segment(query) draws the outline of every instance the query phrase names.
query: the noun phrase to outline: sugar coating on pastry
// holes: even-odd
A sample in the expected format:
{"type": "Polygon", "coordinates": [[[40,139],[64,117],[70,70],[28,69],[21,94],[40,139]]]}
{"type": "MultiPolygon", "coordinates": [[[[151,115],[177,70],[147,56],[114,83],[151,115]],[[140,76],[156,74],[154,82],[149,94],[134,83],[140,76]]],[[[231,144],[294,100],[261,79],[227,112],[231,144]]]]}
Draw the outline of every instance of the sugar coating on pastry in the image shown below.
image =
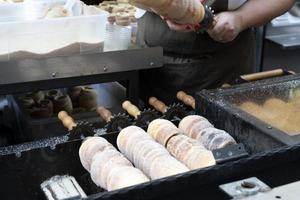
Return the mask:
{"type": "Polygon", "coordinates": [[[197,121],[192,125],[191,123],[190,133],[189,131],[189,136],[194,139],[196,138],[201,131],[207,128],[211,128],[215,127],[208,121],[202,120],[198,121],[197,121]]]}
{"type": "Polygon", "coordinates": [[[165,156],[160,156],[155,158],[152,162],[150,166],[150,176],[152,180],[166,177],[182,173],[189,171],[189,169],[183,164],[177,160],[173,157],[169,155],[163,155],[165,156]]]}
{"type": "Polygon", "coordinates": [[[133,167],[131,163],[119,152],[116,150],[106,150],[108,151],[99,152],[95,154],[91,167],[91,177],[93,181],[96,185],[100,186],[103,188],[107,189],[107,176],[112,168],[116,166],[116,165],[129,166],[133,167]]]}
{"type": "Polygon", "coordinates": [[[208,151],[199,141],[195,140],[184,135],[178,135],[173,137],[172,137],[168,143],[167,148],[172,155],[176,158],[181,161],[187,166],[191,169],[197,169],[213,165],[215,164],[215,160],[213,155],[212,152],[208,151]]]}
{"type": "MultiPolygon", "coordinates": [[[[192,144],[194,143],[189,141],[190,138],[184,135],[179,135],[171,138],[167,146],[167,148],[171,154],[181,161],[183,161],[183,157],[194,144],[192,144]]],[[[195,142],[197,142],[196,140],[195,142]]]]}
{"type": "Polygon", "coordinates": [[[199,127],[198,129],[204,128],[208,126],[214,127],[211,124],[207,119],[201,116],[195,115],[191,115],[186,117],[181,120],[178,127],[186,134],[190,137],[195,136],[192,138],[195,138],[196,133],[197,135],[197,130],[192,130],[194,131],[193,133],[191,129],[195,126],[194,125],[197,123],[199,127]]]}
{"type": "Polygon", "coordinates": [[[133,126],[132,132],[128,126],[126,132],[121,134],[120,143],[118,144],[124,145],[125,143],[126,148],[122,147],[118,149],[123,149],[125,155],[130,158],[134,165],[138,167],[147,175],[152,179],[160,178],[182,172],[188,170],[188,168],[170,155],[168,151],[161,145],[153,140],[151,136],[142,129],[138,129],[133,126]],[[157,161],[161,157],[167,158],[167,164],[171,164],[168,170],[164,169],[166,168],[165,164],[162,164],[157,161]],[[154,170],[160,168],[161,164],[164,170],[158,170],[160,171],[154,170]],[[123,137],[129,137],[126,142],[123,137]],[[135,131],[139,133],[129,134],[135,131]],[[148,137],[140,136],[142,135],[148,135],[148,137]]]}
{"type": "Polygon", "coordinates": [[[173,136],[182,132],[181,130],[176,127],[173,123],[167,120],[163,119],[157,119],[155,120],[154,120],[149,124],[147,132],[159,143],[164,146],[166,146],[167,141],[173,136]]]}
{"type": "Polygon", "coordinates": [[[202,147],[197,146],[193,146],[185,156],[185,162],[184,162],[189,168],[193,170],[215,165],[216,163],[214,156],[212,152],[202,148],[202,147]]]}
{"type": "MultiPolygon", "coordinates": [[[[140,149],[134,150],[134,149],[139,142],[144,141],[150,141],[154,142],[154,140],[150,137],[141,137],[140,135],[146,134],[145,132],[141,132],[140,134],[135,137],[132,135],[128,138],[128,142],[126,144],[125,149],[124,147],[125,151],[121,153],[124,153],[127,157],[128,155],[129,160],[133,161],[133,155],[138,151],[142,149],[140,149]]],[[[142,148],[144,148],[143,146],[142,148]]]]}
{"type": "Polygon", "coordinates": [[[139,137],[141,139],[139,140],[146,139],[153,139],[147,134],[140,134],[144,132],[144,130],[139,127],[135,126],[130,126],[121,130],[117,138],[117,145],[121,152],[124,153],[125,151],[126,145],[127,147],[127,142],[131,140],[133,138],[139,137]]]}
{"type": "Polygon", "coordinates": [[[154,160],[156,158],[161,156],[168,155],[169,157],[169,153],[161,150],[162,149],[156,149],[155,148],[148,150],[143,150],[141,153],[141,157],[140,155],[141,160],[139,161],[143,164],[141,164],[141,168],[144,173],[150,177],[150,170],[151,164],[154,160]]]}
{"type": "Polygon", "coordinates": [[[131,151],[130,149],[128,153],[131,154],[132,160],[132,161],[136,167],[142,169],[142,161],[141,156],[142,158],[142,153],[150,149],[148,148],[151,147],[150,150],[156,148],[156,146],[153,146],[153,141],[151,140],[141,140],[143,141],[138,141],[135,145],[131,145],[132,149],[131,151]],[[152,148],[151,146],[152,144],[152,148]]]}
{"type": "Polygon", "coordinates": [[[149,143],[143,148],[139,154],[139,161],[141,164],[141,168],[143,172],[145,172],[150,178],[150,168],[151,164],[155,158],[165,155],[170,156],[169,152],[164,148],[162,148],[162,146],[155,142],[150,143],[152,144],[149,143]]]}
{"type": "Polygon", "coordinates": [[[214,128],[207,128],[202,131],[196,139],[202,143],[208,150],[213,150],[225,147],[226,146],[231,144],[235,144],[236,142],[231,135],[226,132],[225,131],[214,128]]]}
{"type": "Polygon", "coordinates": [[[149,181],[149,178],[144,175],[139,169],[132,167],[127,166],[123,166],[119,165],[120,166],[115,166],[110,172],[107,179],[107,190],[110,191],[139,184],[144,183],[149,181]]]}
{"type": "Polygon", "coordinates": [[[86,140],[85,140],[80,147],[79,152],[79,156],[82,164],[84,168],[88,171],[90,171],[90,167],[91,163],[93,157],[97,152],[102,151],[106,148],[114,148],[107,140],[101,137],[91,137],[86,140]]]}

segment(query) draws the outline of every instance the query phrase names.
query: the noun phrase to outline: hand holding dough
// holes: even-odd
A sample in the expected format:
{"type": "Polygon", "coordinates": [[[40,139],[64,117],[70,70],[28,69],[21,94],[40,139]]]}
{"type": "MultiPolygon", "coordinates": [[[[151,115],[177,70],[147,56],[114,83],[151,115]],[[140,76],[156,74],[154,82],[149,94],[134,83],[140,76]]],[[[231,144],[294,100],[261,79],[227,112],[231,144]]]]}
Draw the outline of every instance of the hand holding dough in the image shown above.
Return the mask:
{"type": "Polygon", "coordinates": [[[150,9],[156,13],[176,23],[181,24],[196,24],[200,23],[204,19],[205,11],[203,6],[199,0],[129,0],[129,2],[137,7],[146,8],[150,9]]]}

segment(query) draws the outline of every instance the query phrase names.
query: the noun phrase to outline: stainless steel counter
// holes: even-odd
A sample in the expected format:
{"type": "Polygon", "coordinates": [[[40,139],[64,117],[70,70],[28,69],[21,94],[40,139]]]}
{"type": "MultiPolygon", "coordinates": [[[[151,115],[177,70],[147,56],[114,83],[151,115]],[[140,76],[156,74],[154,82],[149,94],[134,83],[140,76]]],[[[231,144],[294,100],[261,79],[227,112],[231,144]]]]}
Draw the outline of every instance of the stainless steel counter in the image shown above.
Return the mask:
{"type": "Polygon", "coordinates": [[[263,70],[268,70],[278,68],[283,68],[288,70],[292,70],[299,73],[300,71],[300,9],[300,1],[297,1],[293,9],[287,13],[275,19],[267,25],[266,30],[266,34],[264,42],[263,61],[263,70]]]}

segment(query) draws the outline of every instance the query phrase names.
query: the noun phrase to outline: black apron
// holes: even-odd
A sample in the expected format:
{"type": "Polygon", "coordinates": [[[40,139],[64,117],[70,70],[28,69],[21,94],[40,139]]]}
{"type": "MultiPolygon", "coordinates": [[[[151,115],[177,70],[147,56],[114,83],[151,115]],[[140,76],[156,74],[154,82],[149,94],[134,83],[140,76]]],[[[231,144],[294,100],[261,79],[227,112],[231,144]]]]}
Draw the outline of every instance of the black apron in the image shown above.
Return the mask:
{"type": "Polygon", "coordinates": [[[147,12],[143,17],[139,19],[138,26],[137,42],[139,46],[146,47],[161,46],[164,50],[164,67],[158,69],[146,70],[140,72],[140,92],[142,100],[146,101],[151,96],[155,96],[167,103],[171,103],[175,100],[177,91],[183,90],[193,95],[198,91],[205,88],[215,88],[220,86],[224,83],[242,74],[250,73],[254,70],[255,62],[255,42],[254,31],[249,29],[240,34],[234,41],[227,43],[221,43],[213,41],[207,33],[199,34],[193,32],[187,33],[181,33],[170,30],[166,23],[160,17],[153,13],[147,12]]]}

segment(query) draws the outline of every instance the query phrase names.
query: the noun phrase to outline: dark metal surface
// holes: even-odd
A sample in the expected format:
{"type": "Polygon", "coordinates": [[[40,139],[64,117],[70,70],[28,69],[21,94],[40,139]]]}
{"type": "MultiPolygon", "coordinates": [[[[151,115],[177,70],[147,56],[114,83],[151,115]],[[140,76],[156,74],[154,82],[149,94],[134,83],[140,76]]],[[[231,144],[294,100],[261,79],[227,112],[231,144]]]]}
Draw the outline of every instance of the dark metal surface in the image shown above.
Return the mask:
{"type": "MultiPolygon", "coordinates": [[[[157,180],[144,184],[111,192],[106,192],[91,181],[90,175],[82,166],[78,155],[78,151],[82,141],[80,132],[73,140],[71,134],[66,135],[18,145],[0,148],[0,170],[5,173],[0,173],[0,187],[1,199],[43,199],[43,194],[39,186],[42,182],[56,175],[67,175],[74,176],[87,195],[97,194],[97,197],[106,199],[107,197],[126,199],[160,199],[167,195],[174,195],[178,189],[180,191],[186,187],[205,183],[201,179],[203,172],[210,172],[210,170],[219,168],[223,165],[218,165],[214,167],[201,170],[195,170],[184,174],[157,180]],[[135,196],[127,196],[133,193],[135,196]]],[[[116,140],[119,132],[114,132],[101,135],[116,147],[116,140]]],[[[183,191],[186,196],[191,192],[190,190],[183,191]]],[[[211,177],[212,179],[221,177],[211,177]]],[[[191,191],[197,192],[196,189],[191,191]]]]}
{"type": "MultiPolygon", "coordinates": [[[[130,99],[137,98],[138,75],[137,71],[140,70],[152,68],[162,67],[163,63],[163,53],[162,48],[158,47],[149,48],[133,50],[119,51],[92,54],[65,56],[52,58],[34,59],[27,59],[18,61],[0,62],[0,94],[9,94],[32,91],[35,90],[44,90],[54,88],[68,87],[78,85],[117,81],[127,81],[129,89],[128,90],[128,96],[130,99]]],[[[134,100],[136,103],[137,99],[134,100]]]]}
{"type": "Polygon", "coordinates": [[[163,118],[170,120],[174,119],[176,117],[180,119],[182,119],[186,116],[188,115],[188,111],[186,110],[185,106],[180,103],[174,103],[168,107],[166,112],[164,113],[163,114],[163,118]]]}
{"type": "Polygon", "coordinates": [[[138,126],[143,127],[147,127],[150,122],[154,120],[159,118],[160,116],[157,111],[156,111],[152,109],[144,109],[135,121],[135,125],[138,126]]]}
{"type": "MultiPolygon", "coordinates": [[[[48,118],[32,118],[26,110],[21,104],[17,96],[8,95],[7,98],[11,104],[10,106],[11,110],[15,113],[16,119],[18,123],[15,129],[18,129],[14,136],[18,143],[31,141],[35,140],[39,140],[44,138],[48,138],[57,136],[62,135],[65,130],[61,122],[58,118],[56,114],[48,118]]],[[[90,119],[96,119],[98,124],[101,121],[96,112],[80,112],[71,114],[72,118],[76,121],[82,120],[87,118],[90,119]]]]}
{"type": "Polygon", "coordinates": [[[290,34],[278,35],[266,36],[266,40],[267,39],[275,43],[276,44],[280,45],[283,49],[299,49],[300,47],[300,38],[299,33],[292,33],[290,34]]]}
{"type": "Polygon", "coordinates": [[[96,132],[95,128],[94,128],[92,123],[89,122],[84,120],[85,121],[80,121],[76,123],[76,127],[75,127],[69,132],[69,136],[70,140],[73,140],[87,137],[92,136],[93,136],[97,133],[96,132]]]}
{"type": "Polygon", "coordinates": [[[300,71],[300,62],[299,57],[300,53],[300,49],[284,49],[280,46],[277,44],[268,40],[265,40],[265,45],[264,52],[263,63],[262,67],[263,71],[269,70],[276,69],[279,67],[286,68],[284,69],[295,71],[293,72],[299,73],[300,71]]]}
{"type": "Polygon", "coordinates": [[[188,200],[211,199],[217,200],[232,199],[226,195],[219,189],[219,185],[247,178],[255,176],[271,187],[274,187],[296,181],[300,179],[300,171],[298,170],[300,166],[300,146],[289,147],[291,146],[264,153],[256,154],[250,157],[235,161],[199,170],[192,171],[182,174],[162,179],[157,180],[120,190],[110,192],[100,193],[89,197],[89,199],[94,199],[125,200],[129,199],[134,200],[146,199],[150,200],[154,199],[175,200],[179,200],[190,199],[188,200]]]}
{"type": "Polygon", "coordinates": [[[229,145],[223,148],[214,150],[212,152],[216,161],[216,163],[220,164],[223,163],[230,161],[236,160],[241,158],[246,157],[249,155],[245,149],[244,145],[241,143],[237,144],[229,145]]]}
{"type": "Polygon", "coordinates": [[[116,115],[114,115],[111,119],[111,121],[106,124],[105,127],[108,133],[109,132],[119,131],[119,129],[122,129],[126,127],[131,125],[132,123],[132,121],[129,116],[124,113],[120,113],[116,115]]]}
{"type": "Polygon", "coordinates": [[[299,20],[299,24],[290,25],[288,17],[282,19],[284,25],[275,27],[271,23],[266,26],[266,34],[264,41],[264,45],[262,58],[263,62],[261,66],[263,71],[275,69],[279,67],[284,68],[288,70],[292,70],[296,72],[300,72],[300,67],[299,56],[300,50],[298,33],[300,32],[300,17],[299,20]]]}

